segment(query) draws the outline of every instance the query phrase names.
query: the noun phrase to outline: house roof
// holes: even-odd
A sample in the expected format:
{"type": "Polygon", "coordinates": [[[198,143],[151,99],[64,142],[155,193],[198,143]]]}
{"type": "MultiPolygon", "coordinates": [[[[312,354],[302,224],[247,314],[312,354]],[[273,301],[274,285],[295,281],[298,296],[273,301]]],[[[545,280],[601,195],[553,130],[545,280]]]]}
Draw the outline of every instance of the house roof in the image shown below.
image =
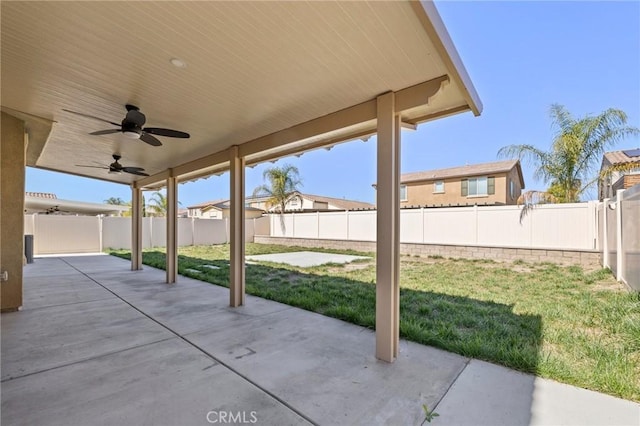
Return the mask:
{"type": "Polygon", "coordinates": [[[617,151],[606,152],[603,157],[612,165],[630,163],[640,162],[640,155],[627,155],[627,153],[636,153],[638,150],[621,150],[617,151]]]}
{"type": "Polygon", "coordinates": [[[297,193],[301,196],[310,200],[318,202],[324,202],[332,204],[338,208],[347,210],[364,209],[371,209],[376,207],[370,203],[353,200],[344,199],[317,195],[304,193],[297,193]]]}
{"type": "Polygon", "coordinates": [[[454,167],[450,168],[438,169],[401,174],[401,183],[410,183],[424,181],[428,181],[459,177],[467,177],[484,175],[498,173],[505,173],[510,171],[515,167],[517,168],[521,185],[524,189],[524,181],[519,160],[507,160],[501,161],[477,164],[454,167]]]}
{"type": "MultiPolygon", "coordinates": [[[[202,209],[204,212],[212,208],[219,209],[230,209],[230,199],[220,199],[216,200],[208,201],[190,206],[187,207],[187,209],[202,209]]],[[[245,210],[256,211],[264,211],[257,208],[249,207],[245,207],[245,210]]]]}
{"type": "Polygon", "coordinates": [[[219,200],[215,200],[207,201],[186,207],[188,209],[193,209],[204,208],[210,206],[216,205],[222,203],[226,201],[229,201],[229,199],[217,199],[219,200]]]}
{"type": "Polygon", "coordinates": [[[29,166],[151,189],[163,186],[169,174],[182,182],[229,170],[230,155],[236,151],[250,165],[376,133],[378,95],[394,91],[396,112],[404,123],[415,124],[467,111],[479,115],[483,106],[433,2],[426,1],[288,2],[1,2],[2,74],[2,111],[24,121],[29,135],[26,157],[29,166]],[[146,116],[146,126],[188,131],[190,140],[159,137],[164,146],[153,147],[119,133],[89,137],[90,132],[118,128],[87,116],[119,124],[126,114],[125,104],[137,105],[146,116]],[[149,177],[76,166],[96,161],[109,165],[113,153],[121,153],[124,164],[144,168],[149,177]],[[170,60],[180,58],[187,66],[177,69],[170,60]]]}

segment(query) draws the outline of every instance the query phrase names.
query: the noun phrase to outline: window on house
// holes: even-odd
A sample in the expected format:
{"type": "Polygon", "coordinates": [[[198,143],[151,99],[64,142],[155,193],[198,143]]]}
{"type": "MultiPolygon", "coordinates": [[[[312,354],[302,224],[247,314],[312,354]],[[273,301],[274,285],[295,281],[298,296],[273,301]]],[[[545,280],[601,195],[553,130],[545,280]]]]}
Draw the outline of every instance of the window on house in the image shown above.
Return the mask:
{"type": "Polygon", "coordinates": [[[444,193],[444,181],[435,181],[434,184],[434,188],[433,192],[436,193],[444,193]]]}
{"type": "Polygon", "coordinates": [[[477,177],[475,178],[463,179],[461,182],[461,196],[482,196],[491,195],[495,194],[495,177],[477,177]]]}
{"type": "Polygon", "coordinates": [[[510,195],[511,199],[515,199],[516,197],[515,182],[512,180],[509,181],[510,186],[509,187],[510,195]]]}
{"type": "Polygon", "coordinates": [[[403,201],[407,201],[407,186],[405,185],[401,185],[400,188],[400,200],[403,201]]]}

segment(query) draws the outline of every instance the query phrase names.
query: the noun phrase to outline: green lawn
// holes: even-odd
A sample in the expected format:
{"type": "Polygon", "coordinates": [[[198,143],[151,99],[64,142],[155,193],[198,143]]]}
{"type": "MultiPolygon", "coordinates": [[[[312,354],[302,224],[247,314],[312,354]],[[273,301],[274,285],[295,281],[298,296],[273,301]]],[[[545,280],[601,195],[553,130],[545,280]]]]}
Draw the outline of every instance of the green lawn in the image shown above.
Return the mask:
{"type": "MultiPolygon", "coordinates": [[[[489,361],[529,373],[640,402],[640,296],[623,291],[606,269],[588,273],[578,266],[564,267],[550,264],[500,263],[487,260],[463,260],[403,257],[401,265],[401,336],[409,340],[434,346],[466,356],[489,361]]],[[[288,304],[371,328],[375,326],[375,265],[373,260],[343,265],[327,265],[310,269],[269,263],[246,266],[246,293],[288,304]]],[[[179,270],[181,274],[226,287],[228,283],[229,245],[179,248],[179,270]],[[218,265],[219,271],[202,268],[203,264],[218,265]],[[201,273],[188,273],[185,269],[201,269],[201,273]]],[[[247,243],[246,254],[262,254],[313,249],[247,243]]],[[[162,249],[150,249],[143,252],[143,263],[164,269],[165,256],[162,249]]],[[[129,259],[129,251],[111,251],[115,255],[129,259]]],[[[351,254],[361,253],[322,249],[327,251],[351,254]]]]}

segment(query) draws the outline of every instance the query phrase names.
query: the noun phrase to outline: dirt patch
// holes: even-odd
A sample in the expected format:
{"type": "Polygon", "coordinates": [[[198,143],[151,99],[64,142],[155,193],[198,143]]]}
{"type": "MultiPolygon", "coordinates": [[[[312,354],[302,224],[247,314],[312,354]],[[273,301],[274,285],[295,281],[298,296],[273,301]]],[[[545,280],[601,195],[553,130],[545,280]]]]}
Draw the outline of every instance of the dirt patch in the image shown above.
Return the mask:
{"type": "Polygon", "coordinates": [[[602,281],[596,282],[593,286],[593,291],[613,291],[615,292],[626,291],[626,290],[623,284],[619,282],[606,280],[608,281],[602,281]]]}

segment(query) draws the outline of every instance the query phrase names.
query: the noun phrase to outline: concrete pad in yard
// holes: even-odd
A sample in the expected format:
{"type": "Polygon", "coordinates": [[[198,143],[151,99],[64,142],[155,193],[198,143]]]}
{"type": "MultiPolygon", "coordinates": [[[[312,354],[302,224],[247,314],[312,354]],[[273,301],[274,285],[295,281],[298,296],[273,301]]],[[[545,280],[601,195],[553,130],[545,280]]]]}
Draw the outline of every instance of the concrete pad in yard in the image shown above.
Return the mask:
{"type": "Polygon", "coordinates": [[[1,421],[3,425],[155,425],[193,425],[222,424],[220,415],[244,413],[245,422],[250,425],[254,415],[257,424],[274,425],[291,425],[308,424],[302,417],[247,381],[179,338],[171,339],[92,359],[33,375],[8,381],[2,384],[2,400],[1,421]]]}
{"type": "Polygon", "coordinates": [[[522,373],[489,363],[477,360],[472,360],[437,407],[436,412],[441,416],[436,419],[441,424],[480,426],[574,425],[578,426],[623,425],[636,426],[640,425],[640,405],[629,401],[522,373]]]}
{"type": "Polygon", "coordinates": [[[301,252],[279,253],[260,255],[256,255],[246,256],[246,260],[280,263],[301,267],[308,267],[319,266],[324,264],[333,263],[343,264],[352,262],[356,260],[361,260],[372,259],[369,257],[338,254],[306,251],[301,252]]]}

